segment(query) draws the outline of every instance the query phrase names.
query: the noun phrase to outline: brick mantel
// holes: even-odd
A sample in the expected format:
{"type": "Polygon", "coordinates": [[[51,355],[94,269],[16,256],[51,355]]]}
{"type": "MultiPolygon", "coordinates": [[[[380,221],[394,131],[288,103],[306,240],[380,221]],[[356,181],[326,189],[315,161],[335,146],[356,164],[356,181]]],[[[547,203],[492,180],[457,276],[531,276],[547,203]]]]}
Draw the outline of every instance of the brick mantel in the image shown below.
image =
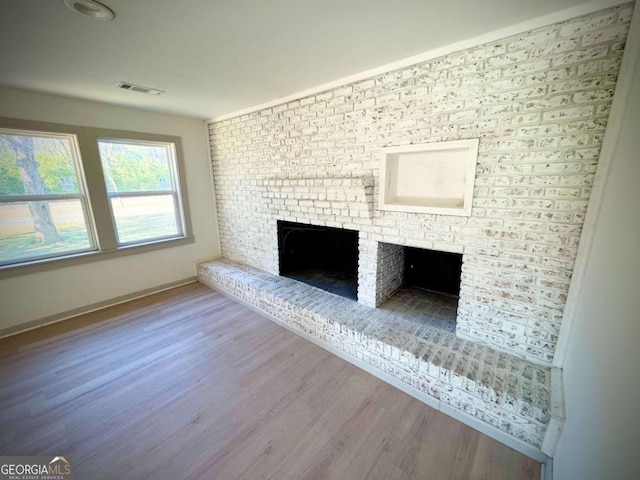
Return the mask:
{"type": "Polygon", "coordinates": [[[336,221],[341,223],[350,222],[355,218],[364,218],[371,219],[373,215],[373,199],[374,179],[373,175],[363,176],[342,176],[292,175],[288,177],[278,176],[264,180],[265,196],[273,214],[279,218],[286,219],[294,218],[298,221],[304,220],[315,224],[326,223],[324,219],[326,215],[336,216],[336,221]]]}

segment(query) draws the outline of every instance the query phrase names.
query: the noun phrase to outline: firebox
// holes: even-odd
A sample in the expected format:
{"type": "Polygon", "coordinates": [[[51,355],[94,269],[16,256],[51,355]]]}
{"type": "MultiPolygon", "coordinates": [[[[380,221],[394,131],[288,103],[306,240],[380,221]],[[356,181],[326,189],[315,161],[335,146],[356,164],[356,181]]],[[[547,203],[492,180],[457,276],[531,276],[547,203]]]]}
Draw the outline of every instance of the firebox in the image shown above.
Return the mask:
{"type": "Polygon", "coordinates": [[[439,293],[447,294],[459,297],[461,278],[462,255],[460,254],[408,247],[404,247],[404,282],[406,286],[419,288],[439,293]]]}
{"type": "Polygon", "coordinates": [[[358,254],[358,231],[283,221],[278,221],[279,274],[303,282],[341,296],[355,300],[357,299],[358,254]]]}
{"type": "Polygon", "coordinates": [[[462,254],[409,247],[382,242],[378,244],[375,305],[382,309],[405,312],[406,318],[415,320],[417,325],[428,324],[436,328],[452,332],[456,329],[457,310],[460,291],[462,263],[462,254]]]}

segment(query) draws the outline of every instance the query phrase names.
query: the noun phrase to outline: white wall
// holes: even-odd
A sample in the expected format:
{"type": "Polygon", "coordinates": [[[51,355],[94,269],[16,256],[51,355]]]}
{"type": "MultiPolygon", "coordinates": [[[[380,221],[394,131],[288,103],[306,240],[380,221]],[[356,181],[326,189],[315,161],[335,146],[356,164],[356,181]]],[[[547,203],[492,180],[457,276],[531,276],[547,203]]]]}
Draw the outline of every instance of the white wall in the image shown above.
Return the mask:
{"type": "Polygon", "coordinates": [[[14,90],[0,89],[0,116],[24,119],[180,136],[182,141],[192,225],[195,243],[115,259],[95,261],[81,265],[0,279],[0,330],[78,308],[194,276],[193,261],[219,254],[216,216],[210,177],[205,124],[200,120],[149,112],[81,100],[14,90]]]}
{"type": "MultiPolygon", "coordinates": [[[[635,72],[619,138],[614,151],[613,159],[584,280],[579,296],[574,328],[570,338],[564,368],[567,419],[554,460],[554,476],[556,480],[638,479],[638,448],[640,443],[640,317],[640,174],[640,65],[636,60],[635,72]]],[[[637,17],[634,21],[635,29],[640,22],[637,17]]]]}

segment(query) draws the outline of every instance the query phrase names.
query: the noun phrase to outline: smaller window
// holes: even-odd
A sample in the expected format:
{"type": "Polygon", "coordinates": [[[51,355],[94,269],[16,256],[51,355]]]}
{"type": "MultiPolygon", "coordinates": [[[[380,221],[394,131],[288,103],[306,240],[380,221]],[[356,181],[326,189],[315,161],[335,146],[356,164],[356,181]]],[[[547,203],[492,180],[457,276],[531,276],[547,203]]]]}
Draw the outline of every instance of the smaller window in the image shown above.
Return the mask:
{"type": "Polygon", "coordinates": [[[98,141],[100,157],[113,220],[119,246],[130,245],[183,236],[185,231],[176,160],[175,145],[171,143],[138,141],[102,138],[98,141]]]}
{"type": "Polygon", "coordinates": [[[97,249],[86,201],[84,178],[81,170],[76,135],[47,133],[35,131],[0,129],[0,266],[73,254],[97,249]]]}

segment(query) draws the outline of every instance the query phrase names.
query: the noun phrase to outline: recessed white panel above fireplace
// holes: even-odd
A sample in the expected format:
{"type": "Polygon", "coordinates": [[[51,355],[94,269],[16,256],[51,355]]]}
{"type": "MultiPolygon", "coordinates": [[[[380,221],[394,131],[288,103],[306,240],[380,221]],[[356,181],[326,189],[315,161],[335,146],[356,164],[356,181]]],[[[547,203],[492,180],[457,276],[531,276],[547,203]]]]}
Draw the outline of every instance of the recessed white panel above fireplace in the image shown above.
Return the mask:
{"type": "Polygon", "coordinates": [[[479,140],[475,139],[387,148],[382,150],[379,207],[384,210],[467,216],[471,214],[472,198],[479,140]]]}

